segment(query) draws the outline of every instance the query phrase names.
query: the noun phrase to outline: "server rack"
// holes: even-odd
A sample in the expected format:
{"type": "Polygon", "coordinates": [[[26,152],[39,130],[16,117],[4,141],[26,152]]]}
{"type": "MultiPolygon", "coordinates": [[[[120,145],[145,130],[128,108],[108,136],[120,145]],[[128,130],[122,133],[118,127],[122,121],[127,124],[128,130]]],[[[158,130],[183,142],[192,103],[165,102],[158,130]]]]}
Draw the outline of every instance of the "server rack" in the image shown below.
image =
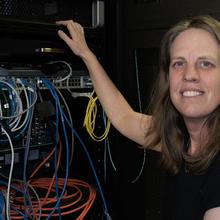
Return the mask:
{"type": "MultiPolygon", "coordinates": [[[[87,95],[90,95],[93,87],[87,71],[84,65],[80,59],[74,55],[58,37],[57,32],[58,28],[55,24],[56,20],[73,19],[84,26],[86,38],[90,47],[104,63],[105,41],[104,8],[104,1],[90,1],[50,0],[46,1],[24,0],[0,0],[0,78],[3,82],[5,79],[14,80],[21,78],[29,82],[34,81],[40,91],[44,101],[36,106],[33,113],[33,128],[31,132],[30,148],[27,157],[25,150],[27,140],[27,136],[23,135],[13,141],[14,147],[14,161],[13,178],[19,179],[23,177],[23,171],[24,167],[23,160],[26,156],[29,165],[26,171],[27,178],[35,168],[37,163],[45,158],[48,153],[53,149],[55,128],[48,122],[48,118],[53,117],[55,113],[54,104],[45,85],[41,79],[46,79],[57,88],[66,99],[75,123],[75,127],[86,144],[90,145],[91,153],[101,184],[103,183],[103,168],[100,163],[103,162],[103,149],[101,145],[91,141],[89,136],[81,127],[82,120],[84,116],[86,105],[88,101],[87,95]],[[67,74],[68,68],[65,63],[69,64],[72,70],[72,75],[68,82],[60,80],[67,74]]],[[[76,147],[81,143],[74,139],[74,153],[73,162],[69,168],[69,178],[85,179],[97,192],[96,201],[88,214],[85,219],[103,219],[103,206],[102,199],[98,191],[97,183],[85,153],[76,147]]],[[[1,142],[0,163],[0,171],[3,176],[7,176],[10,171],[10,166],[12,159],[11,150],[8,143],[1,142]]],[[[51,161],[44,165],[43,172],[38,177],[48,177],[55,167],[54,163],[51,161]]],[[[1,103],[7,104],[7,89],[1,89],[1,103]]],[[[10,134],[10,130],[1,119],[1,127],[4,127],[10,134]]],[[[61,177],[65,177],[65,169],[58,172],[61,177]]],[[[11,200],[16,199],[16,194],[10,194],[11,200]]],[[[1,141],[5,137],[3,132],[1,132],[1,141]]],[[[66,155],[61,160],[65,165],[66,155]]],[[[76,217],[78,213],[71,213],[72,217],[76,217]]],[[[71,139],[70,129],[67,134],[71,139]]],[[[68,214],[63,217],[68,219],[68,214]]],[[[63,139],[64,133],[61,133],[63,139]]],[[[67,153],[67,149],[63,151],[67,153]]],[[[29,207],[27,203],[25,207],[29,207]]]]}

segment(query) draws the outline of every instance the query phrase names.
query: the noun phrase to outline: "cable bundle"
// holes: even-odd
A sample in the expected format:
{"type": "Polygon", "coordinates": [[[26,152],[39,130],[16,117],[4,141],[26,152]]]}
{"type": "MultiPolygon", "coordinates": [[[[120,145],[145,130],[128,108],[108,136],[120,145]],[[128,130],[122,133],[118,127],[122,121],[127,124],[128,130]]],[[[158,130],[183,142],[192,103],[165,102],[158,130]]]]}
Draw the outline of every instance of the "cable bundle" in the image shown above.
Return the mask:
{"type": "Polygon", "coordinates": [[[86,111],[84,122],[83,126],[87,128],[86,129],[92,139],[96,141],[103,141],[107,136],[109,132],[110,128],[110,121],[108,118],[106,128],[103,134],[99,136],[94,133],[96,122],[96,118],[98,110],[97,104],[96,103],[98,99],[98,97],[93,98],[94,90],[91,96],[89,96],[89,100],[86,111]]]}
{"type": "MultiPolygon", "coordinates": [[[[52,213],[52,217],[68,215],[75,213],[76,219],[80,220],[84,218],[94,202],[96,197],[96,191],[87,183],[81,180],[73,179],[69,178],[66,189],[65,194],[62,198],[59,207],[59,213],[52,213]]],[[[47,217],[53,211],[54,207],[57,202],[57,191],[55,182],[50,186],[52,178],[41,178],[32,180],[29,184],[34,188],[38,195],[47,194],[49,188],[50,192],[47,198],[43,197],[39,197],[37,201],[35,194],[31,195],[30,194],[31,208],[26,206],[27,212],[34,219],[40,219],[40,217],[47,217]]],[[[25,215],[21,213],[25,209],[24,204],[24,196],[20,193],[18,191],[14,191],[11,197],[12,203],[11,207],[14,211],[11,211],[11,219],[23,219],[25,215]]],[[[61,191],[64,185],[65,179],[59,177],[58,184],[58,190],[61,191]]],[[[15,184],[16,188],[24,191],[22,184],[15,184]]]]}
{"type": "MultiPolygon", "coordinates": [[[[50,178],[34,178],[40,171],[54,156],[55,152],[55,148],[52,148],[51,152],[47,156],[36,168],[31,174],[27,183],[22,180],[18,180],[12,179],[10,186],[10,193],[11,194],[7,193],[8,198],[7,199],[10,204],[10,216],[8,212],[8,219],[18,219],[41,219],[41,217],[49,218],[56,217],[73,214],[77,220],[82,220],[86,215],[90,209],[95,200],[96,196],[96,192],[94,188],[84,181],[75,179],[68,178],[58,178],[57,173],[60,163],[63,145],[61,140],[59,137],[59,149],[58,156],[56,162],[56,167],[54,175],[50,178]],[[63,194],[63,189],[65,190],[63,194]]],[[[0,191],[5,192],[7,187],[7,182],[0,181],[0,183],[4,185],[0,187],[0,191]]]]}
{"type": "MultiPolygon", "coordinates": [[[[7,177],[0,174],[6,181],[0,181],[0,191],[5,192],[6,214],[7,220],[12,219],[41,219],[42,216],[47,220],[55,216],[59,217],[64,215],[73,214],[77,220],[83,219],[88,212],[95,200],[96,196],[96,190],[84,181],[69,178],[70,157],[69,146],[69,140],[67,134],[67,126],[75,134],[87,156],[93,172],[104,207],[103,207],[106,218],[109,219],[107,206],[102,189],[93,164],[85,145],[78,135],[73,126],[70,113],[63,97],[48,80],[42,80],[54,99],[54,105],[56,114],[52,121],[56,126],[55,132],[56,139],[51,151],[38,166],[29,177],[25,174],[28,164],[28,157],[30,148],[31,132],[34,108],[37,98],[37,93],[35,89],[36,85],[32,87],[26,85],[31,82],[18,81],[10,83],[1,82],[12,95],[7,99],[10,107],[7,112],[0,111],[0,118],[7,122],[7,129],[1,128],[2,134],[5,138],[0,140],[10,144],[11,150],[11,160],[10,173],[7,177]],[[10,135],[18,129],[18,134],[26,133],[26,142],[24,148],[24,162],[23,179],[19,180],[13,179],[14,155],[14,147],[10,135]],[[45,167],[49,160],[54,160],[54,172],[50,178],[43,178],[39,171],[40,169],[45,167]],[[58,176],[60,165],[61,154],[63,146],[65,146],[65,173],[62,173],[62,177],[58,176]],[[65,105],[68,115],[64,112],[60,102],[60,96],[65,105]],[[59,135],[60,130],[62,133],[62,142],[59,137],[59,135]],[[40,177],[34,178],[37,172],[40,177]],[[20,96],[23,92],[24,96],[20,96]],[[24,99],[26,104],[24,105],[24,99]]],[[[0,103],[1,108],[3,103],[0,103]]],[[[110,123],[107,129],[109,130],[110,123]]]]}

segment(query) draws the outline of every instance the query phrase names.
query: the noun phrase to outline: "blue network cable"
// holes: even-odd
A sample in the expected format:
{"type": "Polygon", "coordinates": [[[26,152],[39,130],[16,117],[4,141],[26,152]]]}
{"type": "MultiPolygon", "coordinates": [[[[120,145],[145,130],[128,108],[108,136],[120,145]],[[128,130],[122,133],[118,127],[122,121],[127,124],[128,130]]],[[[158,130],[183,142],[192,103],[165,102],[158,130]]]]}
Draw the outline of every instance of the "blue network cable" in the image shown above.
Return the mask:
{"type": "MultiPolygon", "coordinates": [[[[69,171],[69,151],[67,135],[66,131],[65,122],[67,122],[67,123],[80,142],[83,149],[84,150],[89,161],[89,163],[92,169],[95,179],[97,183],[100,194],[103,202],[105,212],[104,210],[104,212],[107,220],[110,220],[111,218],[109,214],[106,201],[103,193],[102,188],[100,183],[94,166],[92,160],[86,147],[82,140],[76,131],[71,125],[64,112],[61,107],[60,100],[59,102],[59,97],[55,89],[51,83],[50,81],[45,79],[43,82],[47,87],[55,100],[56,105],[59,111],[56,113],[59,113],[60,118],[63,128],[64,134],[67,150],[66,155],[67,153],[66,164],[66,176],[64,185],[63,190],[60,196],[54,209],[47,218],[47,220],[48,220],[57,209],[59,206],[67,184],[68,175],[69,171]]],[[[57,123],[59,121],[58,119],[57,123]]]]}
{"type": "MultiPolygon", "coordinates": [[[[46,220],[50,219],[50,218],[57,209],[59,208],[61,200],[64,195],[67,186],[67,182],[69,173],[69,147],[67,134],[66,127],[64,121],[64,117],[63,113],[59,99],[58,95],[57,95],[56,91],[53,86],[49,80],[44,79],[43,82],[50,92],[53,97],[55,101],[57,112],[57,116],[56,120],[57,124],[59,120],[58,115],[60,118],[60,120],[62,125],[64,137],[66,145],[66,172],[64,184],[63,189],[60,195],[58,195],[57,202],[53,210],[48,216],[46,219],[46,220]]],[[[58,137],[58,134],[57,135],[58,137]]]]}
{"type": "Polygon", "coordinates": [[[1,220],[5,220],[5,201],[3,193],[0,191],[0,218],[1,220]]]}
{"type": "MultiPolygon", "coordinates": [[[[32,204],[30,198],[26,185],[27,181],[26,176],[26,170],[27,166],[28,158],[30,147],[31,133],[32,125],[34,110],[34,106],[31,106],[33,107],[29,110],[30,112],[30,119],[28,125],[27,136],[25,146],[26,144],[24,154],[24,163],[23,176],[24,192],[24,207],[27,207],[27,203],[29,200],[30,204],[32,204]]],[[[24,219],[27,219],[27,215],[25,213],[24,219]]],[[[32,208],[32,205],[31,206],[32,208]]],[[[25,208],[24,209],[25,211],[25,208]]]]}
{"type": "MultiPolygon", "coordinates": [[[[5,201],[3,194],[2,194],[0,190],[0,220],[5,220],[5,201]],[[3,201],[4,203],[4,204],[2,203],[3,201]],[[4,212],[2,212],[3,210],[4,212]]],[[[24,192],[20,189],[16,187],[13,185],[11,185],[11,188],[20,193],[23,195],[24,195],[24,192]]],[[[25,214],[18,210],[13,208],[12,206],[12,210],[13,209],[18,213],[24,217],[25,217],[25,214]]],[[[1,184],[7,187],[8,183],[4,181],[2,181],[0,179],[0,184],[1,184]]]]}
{"type": "Polygon", "coordinates": [[[85,144],[84,143],[74,128],[74,127],[71,126],[71,124],[64,113],[63,112],[64,116],[64,117],[69,126],[72,130],[72,131],[79,141],[88,159],[89,163],[91,167],[97,184],[101,197],[103,202],[106,218],[108,220],[112,219],[111,218],[109,214],[107,205],[103,191],[98,177],[90,155],[85,144]]]}

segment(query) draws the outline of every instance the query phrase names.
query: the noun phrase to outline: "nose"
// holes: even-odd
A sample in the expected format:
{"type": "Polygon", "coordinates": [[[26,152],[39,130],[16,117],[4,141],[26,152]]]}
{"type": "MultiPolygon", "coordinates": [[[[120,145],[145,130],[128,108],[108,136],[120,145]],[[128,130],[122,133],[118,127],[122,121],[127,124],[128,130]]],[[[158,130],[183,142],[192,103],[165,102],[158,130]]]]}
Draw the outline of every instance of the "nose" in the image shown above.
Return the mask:
{"type": "Polygon", "coordinates": [[[199,81],[200,76],[198,71],[196,67],[194,65],[190,65],[188,64],[184,71],[183,78],[184,81],[191,82],[195,82],[199,81]]]}

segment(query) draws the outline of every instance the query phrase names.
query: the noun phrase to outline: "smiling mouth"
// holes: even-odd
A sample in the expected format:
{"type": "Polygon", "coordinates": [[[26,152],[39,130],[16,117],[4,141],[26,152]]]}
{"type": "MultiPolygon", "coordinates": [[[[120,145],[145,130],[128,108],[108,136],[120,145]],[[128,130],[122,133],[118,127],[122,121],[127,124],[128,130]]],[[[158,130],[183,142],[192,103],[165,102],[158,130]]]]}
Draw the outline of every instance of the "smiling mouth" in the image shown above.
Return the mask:
{"type": "Polygon", "coordinates": [[[205,93],[201,91],[185,91],[181,93],[183,94],[182,95],[185,97],[193,97],[200,96],[205,93]]]}

